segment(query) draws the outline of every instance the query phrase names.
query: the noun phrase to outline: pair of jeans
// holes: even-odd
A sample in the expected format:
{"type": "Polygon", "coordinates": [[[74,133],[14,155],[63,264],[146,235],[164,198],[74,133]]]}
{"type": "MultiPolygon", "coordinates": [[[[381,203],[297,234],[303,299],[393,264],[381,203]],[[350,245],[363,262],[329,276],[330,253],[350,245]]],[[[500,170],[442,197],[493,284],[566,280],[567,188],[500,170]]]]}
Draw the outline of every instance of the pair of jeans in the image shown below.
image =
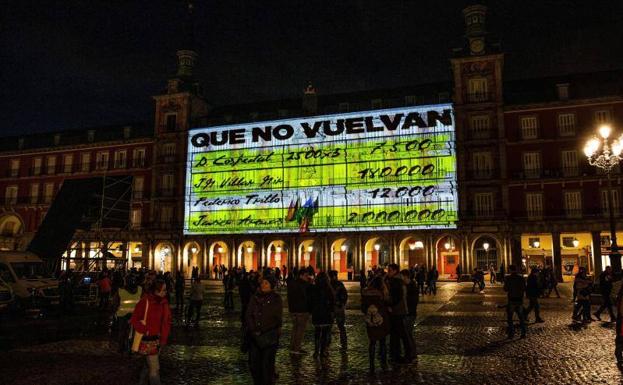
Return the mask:
{"type": "Polygon", "coordinates": [[[436,295],[436,281],[432,280],[434,281],[429,281],[428,285],[428,289],[431,294],[436,295]]]}
{"type": "Polygon", "coordinates": [[[275,383],[275,359],[278,345],[269,346],[262,349],[259,348],[256,343],[252,342],[251,341],[249,349],[249,366],[254,385],[270,385],[275,383]]]}
{"type": "Polygon", "coordinates": [[[423,296],[425,293],[425,289],[424,282],[418,282],[418,287],[420,291],[420,292],[423,296]]]}
{"type": "Polygon", "coordinates": [[[340,335],[340,343],[343,348],[346,347],[347,343],[347,336],[345,326],[345,309],[343,308],[337,308],[335,312],[335,319],[340,335]]]}
{"type": "Polygon", "coordinates": [[[404,315],[390,315],[390,356],[393,362],[397,362],[401,360],[401,342],[404,348],[405,354],[404,358],[408,360],[413,358],[413,355],[406,331],[404,315]]]}
{"type": "Polygon", "coordinates": [[[530,296],[529,298],[528,296],[529,302],[529,306],[525,309],[524,313],[524,317],[527,318],[532,310],[534,310],[536,320],[540,320],[541,319],[540,314],[540,305],[538,301],[538,297],[534,297],[530,296]]]}
{"type": "Polygon", "coordinates": [[[145,364],[141,372],[139,384],[142,385],[146,384],[153,385],[159,385],[161,384],[159,372],[160,367],[159,362],[159,353],[158,354],[145,356],[145,364]]]}
{"type": "Polygon", "coordinates": [[[129,341],[130,327],[129,320],[131,319],[132,313],[129,313],[124,316],[118,318],[118,350],[120,353],[129,352],[129,341]]]}
{"type": "Polygon", "coordinates": [[[405,316],[404,320],[406,331],[407,338],[409,343],[411,347],[411,351],[415,354],[416,350],[415,340],[413,335],[416,318],[416,314],[410,314],[406,316],[405,316]]]}
{"type": "Polygon", "coordinates": [[[324,355],[328,354],[328,348],[330,344],[331,340],[331,325],[315,325],[314,335],[315,349],[314,355],[322,354],[324,355]]]}
{"type": "Polygon", "coordinates": [[[196,314],[194,322],[197,323],[199,322],[201,306],[203,301],[201,300],[191,300],[188,309],[186,321],[188,323],[190,323],[192,317],[196,310],[196,314]]]}
{"type": "Polygon", "coordinates": [[[375,364],[375,357],[377,343],[379,346],[379,356],[381,364],[381,367],[385,368],[387,364],[386,342],[386,338],[384,337],[378,340],[369,340],[369,363],[370,371],[374,371],[375,364]]]}
{"type": "Polygon", "coordinates": [[[514,328],[513,317],[516,312],[520,323],[521,335],[524,336],[526,335],[526,329],[524,311],[523,305],[523,301],[509,301],[507,308],[507,316],[508,334],[509,338],[514,336],[514,328]]]}
{"type": "Polygon", "coordinates": [[[591,320],[590,308],[591,308],[590,300],[588,299],[581,299],[583,300],[578,300],[574,308],[573,316],[574,318],[579,316],[582,315],[582,320],[587,321],[591,320]]]}
{"type": "Polygon", "coordinates": [[[290,345],[290,350],[298,352],[301,348],[304,337],[306,327],[309,317],[309,313],[291,313],[292,325],[292,331],[290,345]]]}

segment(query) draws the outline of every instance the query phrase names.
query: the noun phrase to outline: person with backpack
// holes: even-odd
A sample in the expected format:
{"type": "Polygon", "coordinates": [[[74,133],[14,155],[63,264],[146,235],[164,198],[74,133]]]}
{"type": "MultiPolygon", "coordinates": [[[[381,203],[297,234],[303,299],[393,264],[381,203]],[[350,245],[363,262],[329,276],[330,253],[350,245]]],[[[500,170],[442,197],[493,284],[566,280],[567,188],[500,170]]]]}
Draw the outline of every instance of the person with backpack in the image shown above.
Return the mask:
{"type": "Polygon", "coordinates": [[[369,369],[371,374],[375,372],[375,366],[376,346],[379,345],[379,358],[382,369],[386,371],[387,365],[386,338],[390,331],[390,323],[387,305],[389,294],[382,277],[378,276],[371,281],[369,286],[363,290],[361,299],[369,345],[368,347],[369,359],[369,369]]]}
{"type": "Polygon", "coordinates": [[[527,280],[526,291],[526,296],[529,301],[529,305],[527,309],[525,309],[524,314],[527,323],[528,321],[529,315],[532,310],[534,310],[535,316],[535,323],[541,323],[545,321],[540,317],[540,305],[538,299],[541,295],[543,291],[543,287],[541,282],[539,278],[539,270],[537,267],[533,267],[529,276],[527,280]]]}
{"type": "Polygon", "coordinates": [[[309,308],[311,310],[312,320],[314,327],[314,352],[313,357],[318,358],[321,354],[323,358],[327,358],[329,353],[328,349],[330,342],[331,327],[334,321],[335,295],[325,272],[320,272],[316,277],[315,284],[310,287],[309,292],[309,299],[310,303],[309,308]]]}
{"type": "Polygon", "coordinates": [[[141,373],[139,383],[144,384],[149,380],[149,384],[160,384],[159,363],[159,355],[161,348],[167,344],[171,326],[171,313],[168,302],[166,298],[166,284],[163,280],[157,279],[152,286],[152,291],[143,296],[136,306],[131,317],[130,322],[135,331],[143,335],[140,343],[138,353],[145,356],[145,364],[141,373]]]}
{"type": "Polygon", "coordinates": [[[343,349],[347,349],[347,336],[345,326],[345,310],[348,297],[347,291],[343,283],[338,278],[338,272],[335,270],[330,270],[330,282],[335,294],[335,319],[340,335],[340,344],[343,349]]]}

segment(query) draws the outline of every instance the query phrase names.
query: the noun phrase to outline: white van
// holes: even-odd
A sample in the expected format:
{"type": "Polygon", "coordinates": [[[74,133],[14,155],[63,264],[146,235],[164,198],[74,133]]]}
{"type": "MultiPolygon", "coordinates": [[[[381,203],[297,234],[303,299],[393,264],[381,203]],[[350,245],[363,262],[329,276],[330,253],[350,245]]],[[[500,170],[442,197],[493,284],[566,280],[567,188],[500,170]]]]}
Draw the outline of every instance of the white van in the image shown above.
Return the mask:
{"type": "Polygon", "coordinates": [[[59,303],[59,290],[58,281],[46,272],[45,264],[39,257],[34,254],[29,252],[9,251],[0,251],[0,278],[5,282],[10,285],[16,298],[24,305],[32,304],[33,305],[55,305],[59,303]]]}

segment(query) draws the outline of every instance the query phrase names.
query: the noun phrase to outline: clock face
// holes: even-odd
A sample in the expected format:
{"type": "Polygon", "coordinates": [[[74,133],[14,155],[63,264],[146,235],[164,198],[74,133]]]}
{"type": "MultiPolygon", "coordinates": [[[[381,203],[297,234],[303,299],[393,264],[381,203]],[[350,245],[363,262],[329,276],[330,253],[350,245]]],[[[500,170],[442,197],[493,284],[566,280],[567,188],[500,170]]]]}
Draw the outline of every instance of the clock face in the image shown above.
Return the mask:
{"type": "Polygon", "coordinates": [[[475,39],[470,42],[470,48],[473,53],[479,53],[483,51],[484,49],[484,41],[481,39],[475,39]]]}

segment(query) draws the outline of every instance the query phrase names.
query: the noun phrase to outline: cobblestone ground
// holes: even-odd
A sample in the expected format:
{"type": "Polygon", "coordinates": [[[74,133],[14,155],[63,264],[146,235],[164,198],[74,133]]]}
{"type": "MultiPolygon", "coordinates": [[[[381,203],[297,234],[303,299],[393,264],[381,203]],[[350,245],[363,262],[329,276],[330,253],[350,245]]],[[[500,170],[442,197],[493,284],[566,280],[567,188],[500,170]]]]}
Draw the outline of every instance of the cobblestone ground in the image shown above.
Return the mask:
{"type": "MultiPolygon", "coordinates": [[[[282,345],[277,355],[278,384],[521,384],[620,384],[623,378],[616,366],[613,354],[613,325],[595,322],[584,327],[570,323],[571,305],[568,285],[562,285],[562,298],[542,299],[542,316],[547,323],[529,325],[528,339],[505,340],[505,313],[497,306],[505,303],[505,296],[500,286],[488,287],[485,294],[471,293],[471,284],[442,283],[436,296],[426,296],[421,299],[416,330],[418,360],[414,364],[398,366],[372,376],[367,373],[367,340],[359,309],[360,299],[357,286],[348,284],[350,301],[347,312],[348,351],[340,350],[338,334],[334,334],[330,357],[325,362],[317,362],[310,356],[292,358],[287,351],[291,328],[286,310],[282,345]]],[[[130,384],[137,383],[141,362],[137,359],[115,354],[105,335],[96,328],[89,328],[79,336],[64,336],[62,341],[13,348],[0,354],[0,383],[15,384],[130,384]]],[[[161,356],[161,375],[164,384],[251,384],[244,355],[239,351],[239,312],[225,313],[221,307],[222,289],[211,282],[206,289],[208,299],[202,310],[203,319],[198,328],[185,329],[177,318],[170,343],[161,356]]],[[[313,351],[312,330],[310,325],[306,337],[305,350],[313,351]]]]}

